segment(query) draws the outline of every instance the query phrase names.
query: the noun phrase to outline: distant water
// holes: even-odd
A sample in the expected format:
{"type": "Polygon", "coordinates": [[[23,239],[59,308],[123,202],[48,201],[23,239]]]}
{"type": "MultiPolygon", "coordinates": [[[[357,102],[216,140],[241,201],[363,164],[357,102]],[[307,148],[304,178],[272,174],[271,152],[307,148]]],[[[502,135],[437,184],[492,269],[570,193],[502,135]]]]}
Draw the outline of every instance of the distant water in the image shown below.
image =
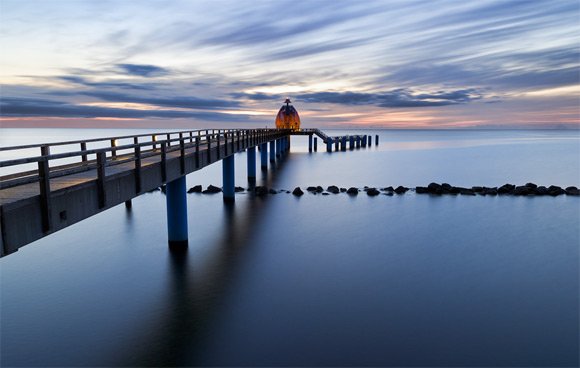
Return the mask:
{"type": "MultiPolygon", "coordinates": [[[[299,198],[284,193],[257,199],[248,194],[237,194],[235,206],[225,206],[220,195],[188,194],[189,248],[186,254],[172,254],[167,247],[164,195],[157,191],[134,199],[131,211],[121,205],[31,244],[1,260],[1,366],[502,366],[579,366],[580,206],[579,197],[439,196],[408,194],[397,196],[305,195],[299,198]]],[[[380,136],[380,145],[352,151],[327,153],[319,140],[319,152],[308,154],[306,137],[293,137],[291,153],[258,177],[258,185],[290,190],[297,186],[415,186],[444,181],[457,186],[520,184],[580,186],[580,134],[576,131],[384,131],[358,131],[380,136]]],[[[129,134],[136,130],[49,130],[1,129],[1,146],[129,134]]],[[[221,165],[217,164],[187,176],[188,185],[221,185],[221,165]]],[[[236,185],[246,186],[246,154],[236,155],[236,185]]]]}

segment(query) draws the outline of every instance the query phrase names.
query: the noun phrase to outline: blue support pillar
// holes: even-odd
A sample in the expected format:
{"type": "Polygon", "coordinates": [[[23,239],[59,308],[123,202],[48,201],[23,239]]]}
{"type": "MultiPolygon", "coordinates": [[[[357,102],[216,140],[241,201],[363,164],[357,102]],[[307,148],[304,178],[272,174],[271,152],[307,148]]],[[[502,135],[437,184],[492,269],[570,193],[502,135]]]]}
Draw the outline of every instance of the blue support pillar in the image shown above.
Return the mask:
{"type": "Polygon", "coordinates": [[[375,145],[378,145],[379,143],[379,135],[376,135],[375,138],[375,145]]]}
{"type": "Polygon", "coordinates": [[[361,139],[360,136],[357,136],[356,139],[356,148],[360,148],[360,143],[361,139]]]}
{"type": "Polygon", "coordinates": [[[255,147],[251,147],[247,149],[247,162],[248,180],[251,181],[255,181],[256,179],[256,154],[255,147]]]}
{"type": "Polygon", "coordinates": [[[341,142],[341,151],[346,151],[346,136],[343,136],[341,142]]]}
{"type": "Polygon", "coordinates": [[[312,152],[313,148],[313,136],[311,135],[309,135],[309,152],[312,152]]]}
{"type": "Polygon", "coordinates": [[[232,155],[227,157],[222,160],[223,170],[223,200],[226,202],[231,202],[235,201],[235,175],[234,156],[232,155]]]}
{"type": "Polygon", "coordinates": [[[260,150],[261,156],[261,169],[263,170],[267,170],[268,166],[267,143],[263,143],[260,147],[261,147],[261,152],[260,150]]]}
{"type": "Polygon", "coordinates": [[[327,142],[327,152],[332,152],[332,146],[333,142],[331,138],[328,138],[326,144],[327,142]]]}
{"type": "Polygon", "coordinates": [[[314,151],[317,151],[317,139],[318,141],[317,137],[314,137],[314,143],[313,141],[314,145],[314,151]]]}
{"type": "Polygon", "coordinates": [[[291,147],[290,141],[291,143],[290,138],[290,136],[288,136],[286,137],[287,143],[287,150],[289,153],[290,149],[290,145],[291,147]]]}
{"type": "Polygon", "coordinates": [[[275,157],[276,153],[275,151],[276,141],[274,140],[272,141],[270,141],[270,162],[275,162],[275,157]]]}
{"type": "Polygon", "coordinates": [[[368,143],[369,147],[372,146],[372,135],[369,135],[368,138],[368,143]]]}
{"type": "Polygon", "coordinates": [[[350,138],[350,149],[352,150],[354,147],[354,137],[352,136],[348,137],[350,138]]]}
{"type": "Polygon", "coordinates": [[[281,139],[276,139],[276,156],[279,157],[281,153],[281,139]]]}
{"type": "Polygon", "coordinates": [[[186,182],[185,176],[183,176],[166,184],[166,200],[167,214],[168,236],[168,243],[171,248],[180,248],[187,247],[188,243],[188,232],[187,209],[186,182]]]}

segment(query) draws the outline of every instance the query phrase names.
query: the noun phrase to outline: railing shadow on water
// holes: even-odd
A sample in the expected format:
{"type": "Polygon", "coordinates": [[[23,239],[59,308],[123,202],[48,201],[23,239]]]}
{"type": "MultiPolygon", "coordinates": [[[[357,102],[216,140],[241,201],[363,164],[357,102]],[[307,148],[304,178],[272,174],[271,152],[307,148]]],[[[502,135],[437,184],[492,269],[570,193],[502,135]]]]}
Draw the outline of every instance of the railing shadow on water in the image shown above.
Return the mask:
{"type": "MultiPolygon", "coordinates": [[[[200,364],[207,339],[234,275],[239,268],[241,256],[251,248],[255,234],[260,226],[260,218],[268,215],[268,201],[256,196],[243,201],[223,203],[223,217],[220,228],[222,234],[211,246],[214,251],[211,259],[203,264],[204,272],[192,269],[194,253],[189,250],[196,245],[185,248],[168,250],[168,269],[169,273],[165,306],[159,309],[167,315],[160,316],[151,326],[150,321],[144,321],[143,330],[133,332],[140,344],[131,343],[132,351],[119,352],[121,366],[195,366],[200,364]]],[[[259,185],[267,186],[274,184],[290,154],[290,152],[276,160],[276,165],[268,170],[259,181],[259,185]]]]}

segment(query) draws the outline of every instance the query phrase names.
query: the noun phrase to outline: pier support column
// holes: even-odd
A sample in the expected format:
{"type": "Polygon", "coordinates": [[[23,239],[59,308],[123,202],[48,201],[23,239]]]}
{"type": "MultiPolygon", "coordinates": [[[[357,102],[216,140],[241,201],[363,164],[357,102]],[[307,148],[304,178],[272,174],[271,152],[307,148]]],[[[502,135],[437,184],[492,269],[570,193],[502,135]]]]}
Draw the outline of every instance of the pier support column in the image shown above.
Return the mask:
{"type": "Polygon", "coordinates": [[[267,143],[263,143],[260,147],[261,147],[261,152],[260,150],[261,156],[261,169],[263,170],[267,170],[268,166],[268,160],[267,143]]]}
{"type": "Polygon", "coordinates": [[[169,248],[180,248],[187,247],[188,243],[188,232],[187,209],[186,182],[185,175],[175,180],[166,184],[166,198],[167,214],[168,236],[169,248]]]}
{"type": "Polygon", "coordinates": [[[309,135],[309,152],[312,152],[313,148],[313,139],[312,135],[309,135]]]}
{"type": "Polygon", "coordinates": [[[291,145],[291,140],[289,134],[286,138],[287,142],[286,147],[287,145],[287,150],[289,153],[291,145]]]}
{"type": "Polygon", "coordinates": [[[341,142],[341,151],[346,151],[346,136],[343,136],[341,142]]]}
{"type": "Polygon", "coordinates": [[[354,149],[354,137],[352,136],[348,137],[351,139],[349,139],[350,143],[349,141],[350,145],[350,148],[351,150],[354,149]]]}
{"type": "MultiPolygon", "coordinates": [[[[235,175],[234,156],[232,155],[227,157],[222,160],[223,170],[223,198],[224,202],[231,202],[235,201],[235,175]]],[[[255,150],[254,152],[254,164],[255,162],[255,150]]],[[[255,165],[254,168],[255,171],[255,165]]]]}
{"type": "Polygon", "coordinates": [[[369,135],[368,138],[368,145],[369,147],[372,146],[372,135],[369,135]]]}
{"type": "Polygon", "coordinates": [[[318,141],[317,137],[314,137],[314,143],[313,141],[314,145],[314,151],[317,151],[317,139],[318,141]]]}
{"type": "Polygon", "coordinates": [[[274,140],[272,141],[270,141],[270,162],[275,162],[275,155],[276,155],[275,151],[276,141],[274,140]]]}
{"type": "Polygon", "coordinates": [[[361,139],[360,136],[357,136],[356,139],[356,148],[360,148],[360,143],[361,139]]]}
{"type": "Polygon", "coordinates": [[[367,141],[367,136],[365,135],[363,135],[361,141],[361,145],[362,147],[366,147],[367,141]]]}
{"type": "Polygon", "coordinates": [[[378,145],[379,143],[379,135],[376,135],[375,138],[375,145],[378,145]]]}
{"type": "Polygon", "coordinates": [[[338,151],[339,149],[339,142],[338,138],[335,142],[335,151],[338,151]]]}
{"type": "Polygon", "coordinates": [[[279,157],[280,157],[281,153],[281,139],[276,139],[276,156],[279,157]]]}
{"type": "Polygon", "coordinates": [[[332,139],[328,138],[326,144],[327,142],[327,152],[332,152],[332,146],[333,142],[332,139]]]}
{"type": "Polygon", "coordinates": [[[255,181],[256,179],[256,154],[255,147],[251,147],[247,149],[247,162],[248,180],[251,181],[255,181]]]}

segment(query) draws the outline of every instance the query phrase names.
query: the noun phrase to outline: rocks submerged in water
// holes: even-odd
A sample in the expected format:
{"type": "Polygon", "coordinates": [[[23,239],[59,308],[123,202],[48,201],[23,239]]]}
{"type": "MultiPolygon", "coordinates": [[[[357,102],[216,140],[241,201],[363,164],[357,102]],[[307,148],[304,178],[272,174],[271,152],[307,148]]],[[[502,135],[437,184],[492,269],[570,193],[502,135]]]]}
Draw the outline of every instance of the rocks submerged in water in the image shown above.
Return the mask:
{"type": "Polygon", "coordinates": [[[350,187],[346,192],[347,194],[352,195],[358,195],[359,191],[358,188],[352,187],[350,187]]]}
{"type": "Polygon", "coordinates": [[[305,193],[299,188],[301,187],[296,187],[292,192],[293,195],[297,196],[301,196],[305,193]]]}
{"type": "Polygon", "coordinates": [[[338,187],[333,185],[332,185],[327,188],[327,191],[334,194],[338,194],[340,191],[338,187]]]}
{"type": "Polygon", "coordinates": [[[217,193],[222,192],[222,189],[218,187],[211,185],[209,185],[207,189],[201,192],[204,194],[213,194],[217,193]]]}
{"type": "Polygon", "coordinates": [[[375,188],[370,188],[366,190],[367,194],[367,195],[371,196],[375,196],[380,194],[380,191],[375,188]]]}
{"type": "Polygon", "coordinates": [[[186,192],[189,193],[201,193],[202,191],[202,186],[200,185],[196,185],[192,187],[186,192]]]}

